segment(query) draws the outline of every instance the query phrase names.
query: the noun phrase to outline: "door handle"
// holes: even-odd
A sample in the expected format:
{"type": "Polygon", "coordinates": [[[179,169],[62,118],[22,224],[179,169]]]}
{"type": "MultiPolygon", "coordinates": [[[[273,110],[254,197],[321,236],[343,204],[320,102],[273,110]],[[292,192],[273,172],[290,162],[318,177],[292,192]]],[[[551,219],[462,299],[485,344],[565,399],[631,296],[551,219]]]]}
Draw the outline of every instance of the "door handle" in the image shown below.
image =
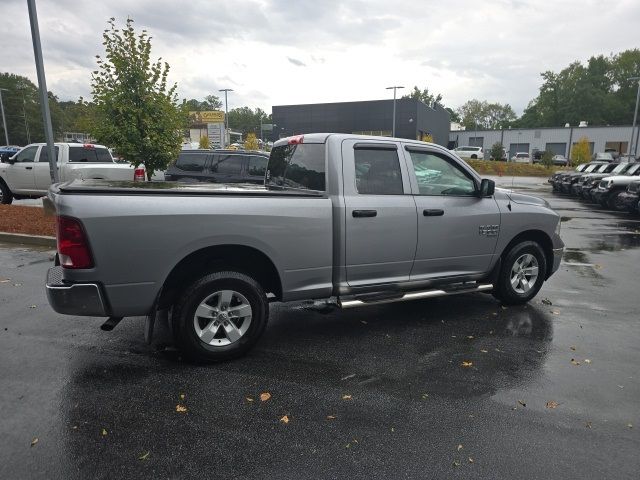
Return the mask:
{"type": "Polygon", "coordinates": [[[32,170],[33,167],[25,167],[27,171],[28,170],[32,170]]]}
{"type": "Polygon", "coordinates": [[[444,214],[444,210],[440,209],[424,209],[423,211],[423,215],[426,216],[443,216],[444,214]]]}
{"type": "Polygon", "coordinates": [[[377,211],[375,210],[353,210],[352,212],[352,216],[357,218],[370,217],[376,217],[377,215],[377,211]]]}

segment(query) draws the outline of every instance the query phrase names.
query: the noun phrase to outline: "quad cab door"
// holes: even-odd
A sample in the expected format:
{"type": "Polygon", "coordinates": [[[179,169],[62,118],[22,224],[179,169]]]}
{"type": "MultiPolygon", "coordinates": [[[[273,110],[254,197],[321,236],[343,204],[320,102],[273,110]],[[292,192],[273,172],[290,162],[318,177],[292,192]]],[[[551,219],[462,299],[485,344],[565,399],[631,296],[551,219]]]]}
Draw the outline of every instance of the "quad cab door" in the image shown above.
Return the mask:
{"type": "Polygon", "coordinates": [[[7,177],[9,181],[9,186],[14,193],[31,193],[35,190],[34,169],[34,163],[39,148],[38,144],[24,148],[13,157],[15,162],[7,168],[7,177]]]}
{"type": "MultiPolygon", "coordinates": [[[[40,149],[37,160],[34,164],[34,174],[35,188],[40,194],[45,194],[52,182],[51,179],[50,169],[48,157],[48,150],[46,145],[43,145],[40,149]]],[[[59,167],[60,163],[60,146],[54,146],[55,154],[54,153],[57,163],[58,172],[60,171],[59,167]]],[[[61,178],[60,181],[64,181],[66,179],[61,178]]]]}
{"type": "Polygon", "coordinates": [[[343,166],[343,181],[345,212],[345,255],[347,283],[352,287],[386,284],[408,281],[413,263],[417,239],[416,208],[412,197],[406,164],[399,153],[400,143],[392,141],[363,141],[354,139],[342,141],[343,166]]]}
{"type": "Polygon", "coordinates": [[[403,151],[410,173],[412,188],[417,209],[418,239],[415,258],[410,280],[423,280],[462,276],[470,276],[487,273],[496,248],[500,226],[500,214],[498,206],[493,196],[483,198],[478,196],[479,183],[476,177],[458,160],[437,149],[419,145],[405,145],[403,151]]]}

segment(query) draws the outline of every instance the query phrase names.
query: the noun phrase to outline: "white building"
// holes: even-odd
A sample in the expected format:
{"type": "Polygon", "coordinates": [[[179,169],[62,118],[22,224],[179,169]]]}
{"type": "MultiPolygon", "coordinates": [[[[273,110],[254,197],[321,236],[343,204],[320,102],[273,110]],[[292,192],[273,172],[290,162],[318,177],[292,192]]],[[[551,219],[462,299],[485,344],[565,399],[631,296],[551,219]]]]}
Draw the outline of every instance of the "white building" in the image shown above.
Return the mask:
{"type": "MultiPolygon", "coordinates": [[[[632,126],[590,126],[580,127],[576,127],[491,130],[456,130],[450,132],[449,148],[460,146],[483,146],[485,153],[485,157],[488,158],[489,150],[496,142],[500,142],[507,151],[510,159],[516,152],[528,152],[532,154],[537,151],[546,151],[570,157],[570,150],[582,137],[586,137],[589,142],[591,153],[613,149],[622,154],[627,153],[632,130],[632,126]]],[[[638,136],[640,128],[636,128],[632,145],[632,152],[636,156],[640,154],[640,148],[638,148],[638,136]]]]}

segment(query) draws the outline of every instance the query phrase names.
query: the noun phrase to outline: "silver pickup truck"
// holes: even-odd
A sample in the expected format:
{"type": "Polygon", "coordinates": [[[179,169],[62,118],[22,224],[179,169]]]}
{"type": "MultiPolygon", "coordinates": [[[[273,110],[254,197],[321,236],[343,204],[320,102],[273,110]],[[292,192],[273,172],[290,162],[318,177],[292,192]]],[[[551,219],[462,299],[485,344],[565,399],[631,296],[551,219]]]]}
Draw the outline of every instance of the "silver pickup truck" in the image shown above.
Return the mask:
{"type": "Polygon", "coordinates": [[[264,186],[224,185],[145,184],[88,180],[52,185],[45,203],[57,212],[58,265],[49,270],[46,289],[51,307],[61,314],[109,317],[103,328],[109,329],[126,316],[147,316],[147,327],[152,326],[157,312],[168,312],[177,345],[193,360],[212,361],[236,357],[250,350],[266,327],[270,303],[325,299],[335,305],[344,308],[462,293],[489,291],[504,304],[523,304],[535,296],[546,279],[559,268],[563,245],[559,236],[560,218],[543,199],[496,189],[493,181],[481,178],[466,163],[440,146],[411,140],[341,134],[311,134],[277,140],[270,156],[264,186]]]}

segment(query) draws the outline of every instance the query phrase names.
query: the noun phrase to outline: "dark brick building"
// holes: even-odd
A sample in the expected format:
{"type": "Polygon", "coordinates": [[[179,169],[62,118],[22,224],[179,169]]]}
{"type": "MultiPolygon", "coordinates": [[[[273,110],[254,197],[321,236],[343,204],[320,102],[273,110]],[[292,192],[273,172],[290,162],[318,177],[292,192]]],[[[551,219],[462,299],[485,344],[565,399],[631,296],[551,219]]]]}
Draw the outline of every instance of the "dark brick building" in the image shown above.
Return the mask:
{"type": "MultiPolygon", "coordinates": [[[[272,139],[298,134],[326,132],[337,133],[349,133],[384,136],[392,136],[393,99],[385,100],[315,104],[272,106],[272,113],[274,127],[272,139]]],[[[434,143],[447,146],[449,138],[450,122],[449,113],[439,105],[432,108],[419,101],[412,99],[397,99],[396,104],[396,137],[411,139],[425,139],[430,134],[434,143]]]]}

